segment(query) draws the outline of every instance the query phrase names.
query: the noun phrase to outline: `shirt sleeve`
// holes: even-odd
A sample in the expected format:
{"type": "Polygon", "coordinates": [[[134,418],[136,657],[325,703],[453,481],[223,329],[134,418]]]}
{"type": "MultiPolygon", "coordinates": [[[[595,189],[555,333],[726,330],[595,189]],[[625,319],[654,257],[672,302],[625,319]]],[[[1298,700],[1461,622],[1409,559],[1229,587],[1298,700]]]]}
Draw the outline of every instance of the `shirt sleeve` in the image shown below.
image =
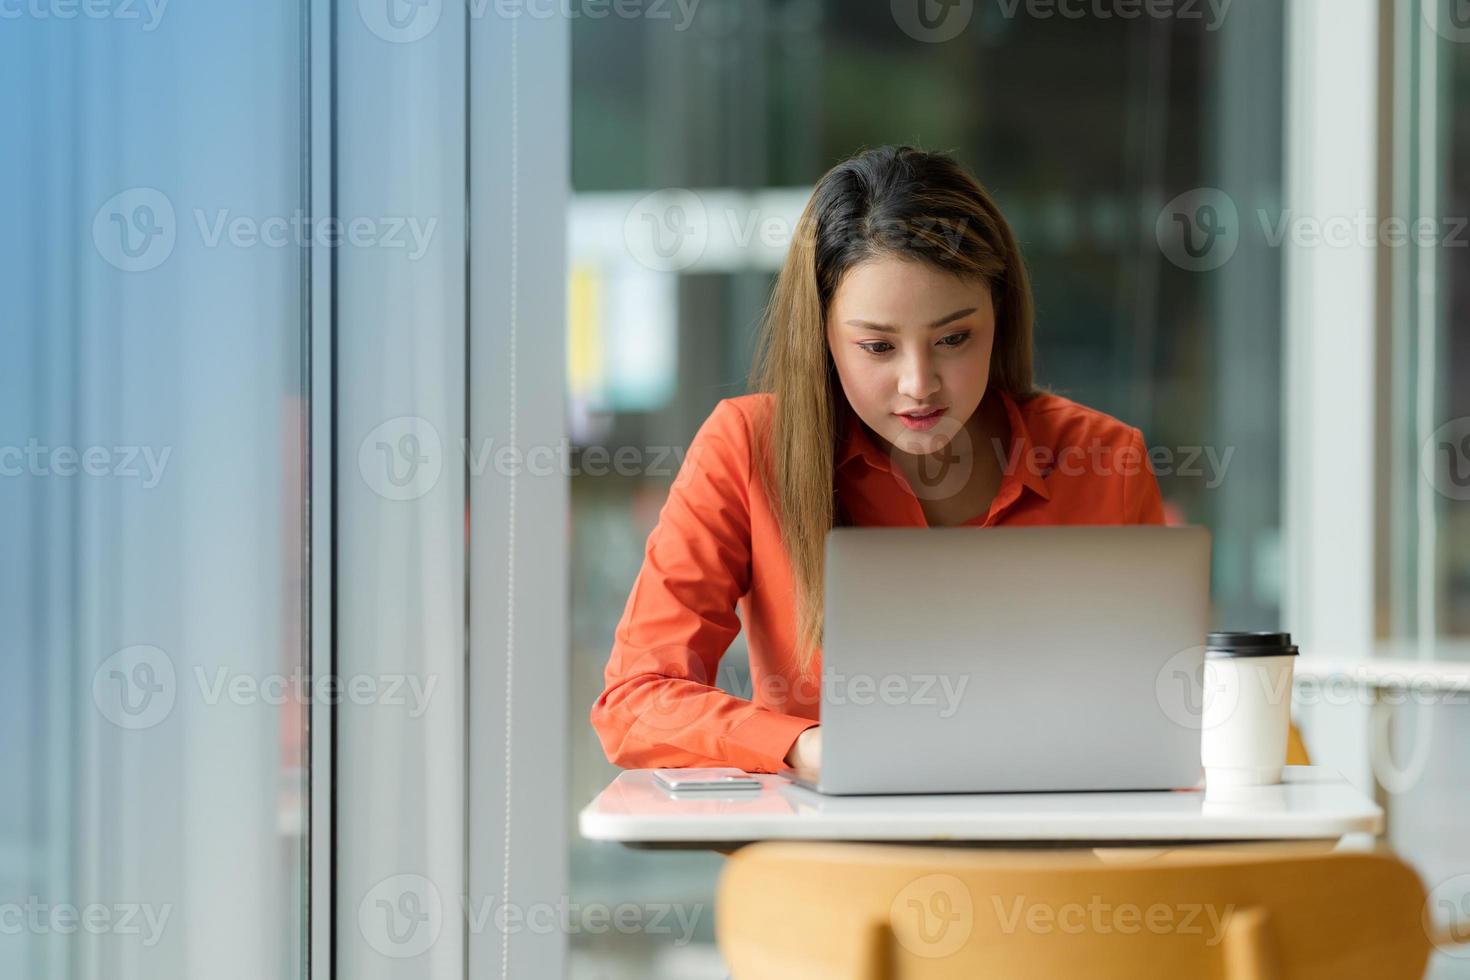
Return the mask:
{"type": "Polygon", "coordinates": [[[1131,434],[1130,450],[1138,455],[1139,464],[1126,479],[1125,492],[1125,505],[1129,515],[1128,522],[1136,524],[1154,524],[1161,525],[1166,523],[1164,508],[1160,489],[1148,457],[1148,451],[1141,430],[1134,428],[1131,434]]]}
{"type": "Polygon", "coordinates": [[[718,689],[714,684],[719,661],[741,627],[735,606],[751,581],[750,475],[751,458],[749,429],[741,409],[728,399],[720,402],[693,439],[646,545],[643,563],[616,630],[603,690],[591,708],[590,721],[610,762],[626,768],[732,766],[755,772],[777,772],[800,733],[818,722],[765,708],[718,689]]]}

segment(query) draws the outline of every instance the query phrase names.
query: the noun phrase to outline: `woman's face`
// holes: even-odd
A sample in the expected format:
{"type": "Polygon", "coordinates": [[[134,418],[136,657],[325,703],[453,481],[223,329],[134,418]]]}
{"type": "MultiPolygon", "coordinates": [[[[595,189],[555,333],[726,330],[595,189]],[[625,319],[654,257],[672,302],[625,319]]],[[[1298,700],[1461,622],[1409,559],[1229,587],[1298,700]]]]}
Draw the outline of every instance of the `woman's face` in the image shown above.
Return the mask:
{"type": "MultiPolygon", "coordinates": [[[[873,432],[902,452],[918,455],[933,453],[945,447],[968,422],[986,393],[996,323],[988,287],[983,281],[962,278],[920,261],[882,256],[851,267],[840,283],[827,311],[827,340],[843,390],[854,411],[873,432]],[[939,415],[909,422],[901,415],[939,410],[939,415]]],[[[969,447],[955,447],[967,455],[969,447]]]]}

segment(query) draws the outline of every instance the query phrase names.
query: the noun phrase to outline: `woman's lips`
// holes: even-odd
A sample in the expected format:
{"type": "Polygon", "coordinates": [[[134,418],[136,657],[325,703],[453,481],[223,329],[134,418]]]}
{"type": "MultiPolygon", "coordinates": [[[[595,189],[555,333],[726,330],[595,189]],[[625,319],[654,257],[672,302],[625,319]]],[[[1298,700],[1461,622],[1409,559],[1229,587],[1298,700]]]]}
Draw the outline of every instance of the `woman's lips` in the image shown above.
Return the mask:
{"type": "Polygon", "coordinates": [[[933,427],[945,413],[947,409],[940,408],[929,414],[917,417],[895,413],[905,426],[912,430],[924,431],[933,427]]]}

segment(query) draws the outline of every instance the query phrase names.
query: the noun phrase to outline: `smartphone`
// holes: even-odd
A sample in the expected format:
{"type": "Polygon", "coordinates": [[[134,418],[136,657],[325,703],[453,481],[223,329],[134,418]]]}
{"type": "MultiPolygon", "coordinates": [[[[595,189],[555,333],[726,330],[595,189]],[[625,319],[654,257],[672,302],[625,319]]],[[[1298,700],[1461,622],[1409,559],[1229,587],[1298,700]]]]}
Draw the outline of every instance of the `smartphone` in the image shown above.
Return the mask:
{"type": "Polygon", "coordinates": [[[657,782],[668,791],[705,790],[759,789],[761,784],[758,779],[740,769],[731,767],[691,768],[657,769],[653,772],[657,782]]]}

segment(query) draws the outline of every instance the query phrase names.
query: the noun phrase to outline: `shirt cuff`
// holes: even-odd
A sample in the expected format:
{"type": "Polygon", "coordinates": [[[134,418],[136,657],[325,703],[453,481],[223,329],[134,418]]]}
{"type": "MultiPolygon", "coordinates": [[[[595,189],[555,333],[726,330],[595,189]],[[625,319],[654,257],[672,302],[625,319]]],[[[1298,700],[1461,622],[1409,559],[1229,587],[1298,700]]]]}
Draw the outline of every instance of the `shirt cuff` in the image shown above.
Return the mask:
{"type": "Polygon", "coordinates": [[[727,754],[733,763],[745,771],[756,772],[777,772],[786,767],[785,758],[802,732],[819,724],[819,720],[784,713],[765,708],[757,707],[749,717],[734,728],[726,737],[727,754]]]}

